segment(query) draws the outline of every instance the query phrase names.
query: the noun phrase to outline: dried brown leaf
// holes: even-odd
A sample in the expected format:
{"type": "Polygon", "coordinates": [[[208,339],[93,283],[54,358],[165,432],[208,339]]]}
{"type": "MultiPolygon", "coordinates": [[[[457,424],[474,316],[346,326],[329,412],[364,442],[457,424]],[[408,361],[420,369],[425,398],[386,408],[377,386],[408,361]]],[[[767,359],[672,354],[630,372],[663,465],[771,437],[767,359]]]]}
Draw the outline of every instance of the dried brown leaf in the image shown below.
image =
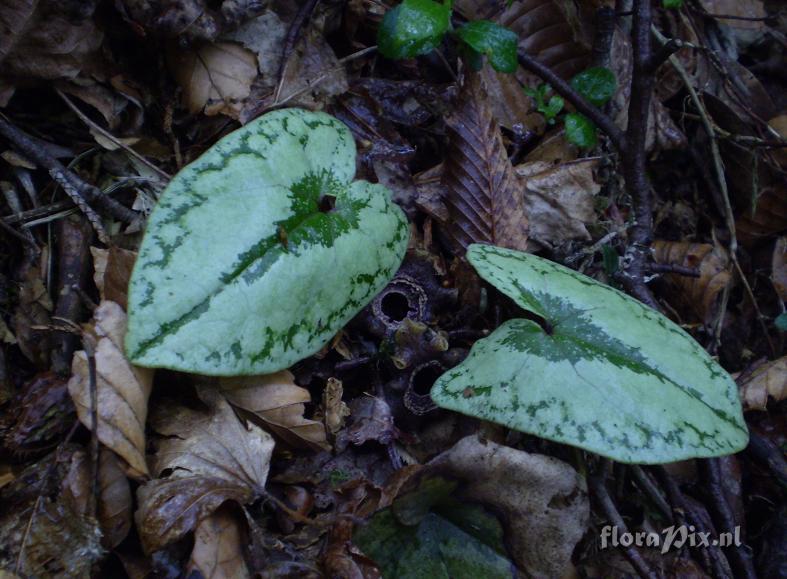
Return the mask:
{"type": "Polygon", "coordinates": [[[301,447],[305,446],[317,450],[329,450],[330,446],[327,441],[325,425],[317,421],[304,418],[305,404],[311,401],[309,391],[296,385],[292,373],[285,370],[274,374],[255,376],[244,376],[218,379],[219,389],[231,404],[251,413],[262,421],[264,425],[290,444],[301,447]]]}
{"type": "Polygon", "coordinates": [[[741,397],[745,410],[766,410],[769,397],[778,402],[787,398],[787,355],[776,360],[767,363],[759,367],[746,377],[744,382],[740,384],[741,397]]]}
{"type": "Polygon", "coordinates": [[[764,186],[759,192],[754,211],[747,211],[736,219],[736,229],[739,241],[746,246],[751,246],[762,240],[770,237],[787,229],[787,185],[782,180],[781,184],[777,182],[770,186],[764,186]]]}
{"type": "Polygon", "coordinates": [[[594,197],[600,190],[599,184],[595,181],[593,172],[598,163],[598,159],[581,159],[576,161],[557,164],[541,161],[524,163],[515,167],[515,172],[524,180],[525,186],[524,196],[526,212],[530,220],[530,236],[532,240],[547,246],[556,245],[573,239],[590,240],[590,235],[585,226],[595,222],[594,197]]]}
{"type": "Polygon", "coordinates": [[[0,75],[15,78],[52,80],[76,77],[98,52],[103,40],[103,33],[96,27],[91,9],[75,11],[70,2],[42,2],[31,0],[7,0],[0,4],[0,75]]]}
{"type": "Polygon", "coordinates": [[[244,504],[258,498],[265,488],[274,442],[270,435],[254,424],[244,425],[221,394],[211,387],[200,387],[199,394],[208,407],[208,411],[200,411],[181,406],[163,404],[156,408],[150,420],[153,430],[166,437],[158,441],[158,450],[152,460],[152,471],[158,476],[166,474],[167,478],[153,480],[138,488],[139,509],[134,515],[144,550],[149,553],[179,539],[228,500],[244,504]]]}
{"type": "Polygon", "coordinates": [[[101,299],[115,302],[126,310],[129,279],[138,253],[113,246],[108,249],[90,247],[94,265],[94,282],[99,291],[101,299]]]}
{"type": "Polygon", "coordinates": [[[168,54],[168,61],[174,78],[183,90],[183,104],[193,114],[204,110],[206,115],[216,115],[221,113],[237,119],[245,100],[251,92],[251,85],[257,75],[257,59],[253,53],[240,45],[228,42],[218,42],[214,44],[207,44],[197,49],[185,50],[174,48],[168,54]]]}
{"type": "Polygon", "coordinates": [[[787,301],[787,237],[782,236],[777,241],[774,247],[772,258],[772,263],[771,280],[774,288],[782,301],[787,301]]]}
{"type": "MultiPolygon", "coordinates": [[[[95,340],[96,383],[98,402],[98,420],[97,433],[100,441],[126,461],[131,470],[129,475],[139,477],[149,474],[145,458],[145,425],[153,374],[151,370],[132,366],[125,357],[123,344],[126,330],[126,315],[119,305],[110,301],[103,301],[94,312],[93,325],[87,332],[95,340]]],[[[73,355],[72,374],[68,387],[80,420],[89,429],[92,425],[90,383],[87,353],[80,350],[73,355]]]]}
{"type": "Polygon", "coordinates": [[[11,325],[21,351],[30,361],[40,367],[49,367],[50,341],[49,333],[33,330],[33,326],[44,326],[51,323],[50,315],[53,309],[52,301],[43,281],[42,270],[46,258],[42,254],[40,263],[26,265],[21,273],[17,307],[14,311],[11,320],[11,325]]]}
{"type": "Polygon", "coordinates": [[[350,414],[350,410],[346,403],[342,401],[343,391],[343,385],[341,381],[335,378],[329,378],[324,389],[323,394],[322,407],[325,425],[327,430],[330,434],[335,435],[344,426],[345,420],[350,414]]]}
{"type": "Polygon", "coordinates": [[[443,176],[444,200],[449,212],[449,221],[444,224],[444,231],[457,247],[463,249],[473,242],[487,243],[519,250],[526,250],[528,221],[524,208],[523,185],[510,164],[498,125],[491,111],[480,77],[470,73],[461,91],[455,111],[446,120],[448,144],[443,176]]]}
{"type": "Polygon", "coordinates": [[[654,258],[657,263],[668,265],[677,265],[699,270],[700,277],[696,278],[677,274],[669,274],[665,276],[668,283],[674,290],[675,301],[682,311],[692,314],[706,324],[712,324],[716,318],[722,292],[733,280],[729,266],[730,262],[727,251],[719,245],[703,244],[687,242],[671,242],[658,240],[653,243],[654,258]]]}
{"type": "Polygon", "coordinates": [[[435,473],[454,477],[464,482],[461,493],[464,499],[488,505],[501,515],[507,526],[506,539],[516,563],[533,577],[562,577],[571,567],[571,556],[575,546],[587,529],[590,512],[586,486],[583,478],[569,465],[552,457],[528,453],[488,441],[482,441],[476,436],[470,436],[461,440],[453,447],[431,461],[426,468],[435,473]]]}
{"type": "Polygon", "coordinates": [[[194,545],[185,575],[190,576],[196,572],[206,579],[213,579],[232,578],[243,579],[251,576],[244,558],[244,530],[235,510],[228,505],[224,505],[200,522],[195,529],[194,545]]]}

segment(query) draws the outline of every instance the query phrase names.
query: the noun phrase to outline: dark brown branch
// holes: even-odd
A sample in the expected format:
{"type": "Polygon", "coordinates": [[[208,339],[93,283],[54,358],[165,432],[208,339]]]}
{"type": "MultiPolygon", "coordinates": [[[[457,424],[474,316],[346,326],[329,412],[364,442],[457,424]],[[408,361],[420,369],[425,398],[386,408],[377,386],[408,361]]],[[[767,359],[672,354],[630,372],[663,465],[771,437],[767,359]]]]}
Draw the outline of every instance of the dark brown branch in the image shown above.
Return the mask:
{"type": "Polygon", "coordinates": [[[552,69],[529,56],[521,49],[518,53],[518,60],[520,65],[527,70],[535,74],[550,85],[553,89],[575,107],[578,111],[586,116],[601,130],[609,137],[614,147],[622,154],[626,149],[626,144],[624,134],[614,123],[611,118],[589,102],[577,92],[564,80],[557,75],[552,69]]]}
{"type": "Polygon", "coordinates": [[[4,119],[0,117],[0,134],[15,148],[37,165],[47,170],[51,177],[68,192],[71,196],[75,194],[102,210],[106,214],[121,221],[129,223],[134,221],[138,217],[137,213],[129,209],[103,193],[97,188],[86,183],[74,173],[66,168],[63,164],[40,147],[25,133],[4,119]]]}
{"type": "Polygon", "coordinates": [[[677,264],[670,264],[652,263],[647,267],[651,273],[667,274],[671,273],[688,277],[699,278],[701,275],[700,271],[696,268],[684,266],[677,264]]]}

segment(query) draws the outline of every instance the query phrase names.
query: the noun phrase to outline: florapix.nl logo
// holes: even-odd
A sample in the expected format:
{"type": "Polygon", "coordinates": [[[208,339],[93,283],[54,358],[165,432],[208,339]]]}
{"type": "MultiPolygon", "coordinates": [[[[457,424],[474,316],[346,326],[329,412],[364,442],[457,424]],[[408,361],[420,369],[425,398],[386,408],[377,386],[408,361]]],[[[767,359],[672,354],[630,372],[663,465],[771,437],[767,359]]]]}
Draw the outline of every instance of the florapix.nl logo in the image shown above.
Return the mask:
{"type": "Polygon", "coordinates": [[[619,546],[626,547],[634,546],[641,547],[652,547],[660,549],[661,553],[665,553],[672,549],[679,549],[684,546],[701,548],[713,546],[724,547],[741,545],[740,532],[740,527],[736,526],[732,532],[724,532],[715,537],[709,532],[700,532],[692,525],[680,525],[667,527],[660,532],[650,531],[619,531],[618,526],[608,525],[602,528],[600,539],[600,549],[619,546]]]}

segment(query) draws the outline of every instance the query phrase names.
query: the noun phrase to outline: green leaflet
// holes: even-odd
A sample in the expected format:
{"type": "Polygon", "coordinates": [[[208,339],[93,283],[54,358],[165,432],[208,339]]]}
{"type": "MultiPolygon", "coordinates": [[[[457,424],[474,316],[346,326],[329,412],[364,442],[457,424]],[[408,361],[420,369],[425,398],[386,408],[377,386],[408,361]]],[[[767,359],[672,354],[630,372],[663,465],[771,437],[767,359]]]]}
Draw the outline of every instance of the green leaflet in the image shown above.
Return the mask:
{"type": "Polygon", "coordinates": [[[690,458],[728,455],[746,447],[748,436],[735,383],[687,333],[663,316],[613,288],[547,260],[517,251],[477,244],[469,246],[468,259],[481,276],[524,308],[545,320],[550,334],[537,323],[526,319],[509,320],[488,337],[476,343],[466,361],[439,377],[430,395],[439,406],[630,463],[664,463],[690,458]]]}
{"type": "Polygon", "coordinates": [[[254,374],[278,371],[316,352],[385,286],[402,261],[408,238],[407,220],[383,186],[353,180],[356,154],[354,141],[347,127],[328,114],[289,109],[269,113],[222,139],[207,152],[175,176],[163,194],[150,219],[130,283],[127,352],[134,364],[214,375],[254,374]],[[326,196],[335,197],[334,209],[325,209],[326,196]]]}

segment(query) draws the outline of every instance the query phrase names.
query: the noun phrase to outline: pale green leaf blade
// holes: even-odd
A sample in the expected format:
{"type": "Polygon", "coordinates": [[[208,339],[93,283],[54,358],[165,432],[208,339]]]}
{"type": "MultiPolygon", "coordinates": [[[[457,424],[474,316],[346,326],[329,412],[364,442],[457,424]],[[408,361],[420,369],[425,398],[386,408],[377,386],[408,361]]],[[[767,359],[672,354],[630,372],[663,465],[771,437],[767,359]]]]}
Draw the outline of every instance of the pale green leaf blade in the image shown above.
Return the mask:
{"type": "Polygon", "coordinates": [[[326,342],[382,289],[399,266],[409,237],[406,219],[384,187],[360,181],[350,184],[355,172],[355,144],[347,127],[327,114],[289,109],[270,113],[227,136],[173,178],[151,216],[130,285],[127,351],[134,364],[215,375],[267,373],[283,369],[319,350],[326,342]],[[335,196],[335,208],[321,212],[323,195],[335,196]]]}
{"type": "Polygon", "coordinates": [[[694,457],[721,456],[744,449],[748,436],[735,383],[688,334],[665,317],[618,291],[543,258],[491,246],[471,245],[467,256],[480,275],[525,309],[543,318],[551,328],[548,334],[536,321],[512,319],[475,345],[464,363],[446,373],[433,385],[432,398],[440,406],[552,440],[583,448],[626,463],[664,463],[694,457]]]}

